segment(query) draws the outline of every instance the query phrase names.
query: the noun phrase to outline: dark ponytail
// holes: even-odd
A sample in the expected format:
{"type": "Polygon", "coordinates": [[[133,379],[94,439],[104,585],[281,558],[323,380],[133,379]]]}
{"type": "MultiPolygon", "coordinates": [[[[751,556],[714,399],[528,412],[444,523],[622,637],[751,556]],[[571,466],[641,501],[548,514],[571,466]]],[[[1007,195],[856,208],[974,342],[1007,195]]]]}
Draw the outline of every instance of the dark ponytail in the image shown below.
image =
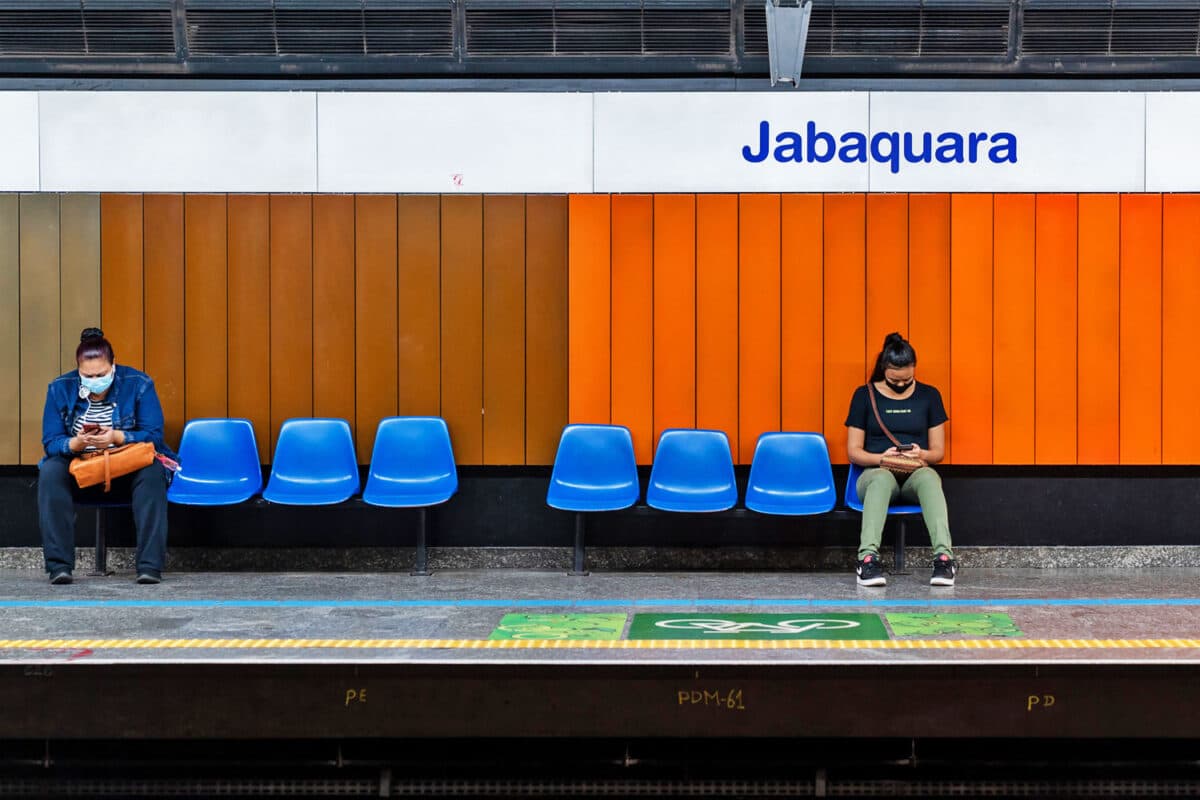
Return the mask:
{"type": "Polygon", "coordinates": [[[86,359],[104,358],[111,364],[115,359],[114,352],[110,342],[105,338],[102,330],[94,327],[88,327],[81,332],[80,343],[77,348],[76,353],[77,364],[86,359]]]}
{"type": "Polygon", "coordinates": [[[872,383],[884,380],[884,372],[888,367],[897,368],[916,366],[917,358],[914,348],[899,332],[894,332],[887,335],[885,339],[881,350],[877,357],[870,380],[872,383]]]}

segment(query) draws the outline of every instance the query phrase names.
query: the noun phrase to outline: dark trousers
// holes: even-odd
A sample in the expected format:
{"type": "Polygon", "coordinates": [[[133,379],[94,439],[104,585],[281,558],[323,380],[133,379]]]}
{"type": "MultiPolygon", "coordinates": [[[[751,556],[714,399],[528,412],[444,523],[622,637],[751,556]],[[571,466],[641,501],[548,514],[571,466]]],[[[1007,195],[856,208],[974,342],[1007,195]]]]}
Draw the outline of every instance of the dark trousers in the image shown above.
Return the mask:
{"type": "Polygon", "coordinates": [[[75,502],[131,502],[137,534],[136,565],[138,574],[146,573],[161,574],[165,560],[167,537],[167,472],[157,461],[134,473],[114,479],[110,492],[105,493],[102,486],[79,489],[68,469],[70,461],[66,457],[57,456],[44,459],[39,469],[38,492],[39,519],[47,573],[74,569],[75,555],[75,502]]]}

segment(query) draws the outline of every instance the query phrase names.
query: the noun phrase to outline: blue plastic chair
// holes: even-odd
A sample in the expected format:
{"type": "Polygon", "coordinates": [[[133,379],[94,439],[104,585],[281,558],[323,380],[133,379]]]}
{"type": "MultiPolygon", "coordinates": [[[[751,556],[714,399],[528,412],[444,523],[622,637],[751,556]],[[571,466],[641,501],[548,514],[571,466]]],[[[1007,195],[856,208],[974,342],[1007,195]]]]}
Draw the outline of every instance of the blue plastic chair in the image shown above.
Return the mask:
{"type": "MultiPolygon", "coordinates": [[[[898,527],[895,545],[895,574],[904,574],[905,564],[906,516],[914,514],[920,514],[922,509],[919,505],[907,504],[892,504],[888,510],[888,516],[898,516],[898,527]]],[[[864,469],[858,465],[850,464],[845,491],[845,502],[847,507],[861,513],[863,509],[863,505],[858,493],[856,484],[864,469]]]]}
{"type": "Polygon", "coordinates": [[[738,495],[728,438],[724,432],[715,430],[670,429],[662,432],[655,455],[646,496],[647,504],[657,509],[678,512],[717,512],[732,508],[737,503],[738,495]]]}
{"type": "Polygon", "coordinates": [[[817,433],[768,432],[759,436],[753,458],[745,498],[746,507],[760,513],[776,515],[812,515],[828,513],[835,507],[838,499],[825,438],[817,433]]]}
{"type": "Polygon", "coordinates": [[[427,557],[428,507],[446,502],[458,489],[458,477],[448,428],[444,420],[438,417],[390,417],[382,420],[377,429],[369,473],[362,501],[373,506],[419,509],[419,534],[413,575],[429,575],[427,557]]]}
{"type": "Polygon", "coordinates": [[[316,418],[301,418],[286,420],[281,427],[275,451],[271,474],[263,498],[272,503],[291,505],[329,505],[344,502],[358,492],[360,485],[356,453],[349,424],[344,419],[316,418]]]}
{"type": "Polygon", "coordinates": [[[179,452],[180,470],[175,474],[167,494],[169,502],[188,505],[209,506],[231,505],[244,502],[262,490],[262,469],[252,424],[248,419],[190,419],[183,432],[179,452]]]}
{"type": "Polygon", "coordinates": [[[573,424],[565,427],[561,436],[547,494],[547,504],[553,508],[576,512],[573,575],[586,575],[584,561],[585,513],[626,509],[636,503],[641,492],[631,433],[627,427],[611,425],[573,424]]]}

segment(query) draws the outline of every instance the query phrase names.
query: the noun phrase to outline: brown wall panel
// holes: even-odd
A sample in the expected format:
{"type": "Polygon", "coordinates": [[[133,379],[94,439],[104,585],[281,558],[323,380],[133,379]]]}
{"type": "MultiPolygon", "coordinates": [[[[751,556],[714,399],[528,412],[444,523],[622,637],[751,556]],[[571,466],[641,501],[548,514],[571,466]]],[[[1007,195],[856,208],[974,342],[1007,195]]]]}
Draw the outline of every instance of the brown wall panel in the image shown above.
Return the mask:
{"type": "Polygon", "coordinates": [[[460,464],[483,464],[483,298],[482,197],[477,195],[455,195],[442,197],[441,220],[441,267],[442,271],[441,314],[441,384],[442,412],[453,438],[456,458],[460,464]]]}
{"type": "Polygon", "coordinates": [[[223,417],[228,414],[227,370],[228,327],[227,262],[227,211],[225,195],[188,195],[185,199],[184,219],[185,253],[185,342],[187,370],[190,378],[185,385],[185,409],[188,418],[223,417]]]}
{"type": "Polygon", "coordinates": [[[398,378],[399,382],[398,409],[402,415],[441,415],[440,374],[441,346],[440,291],[440,198],[435,195],[401,196],[398,200],[398,378]]]}
{"type": "Polygon", "coordinates": [[[483,213],[483,351],[484,363],[483,386],[483,462],[489,464],[525,464],[525,403],[526,373],[525,290],[526,254],[525,197],[518,195],[485,197],[483,213]]]}
{"type": "Polygon", "coordinates": [[[360,463],[368,463],[371,458],[375,433],[380,420],[397,414],[398,403],[397,392],[397,216],[396,197],[392,195],[363,195],[356,199],[355,263],[356,375],[356,412],[358,423],[357,445],[360,463]]]}
{"type": "MultiPolygon", "coordinates": [[[[154,194],[145,196],[143,201],[145,314],[144,320],[145,358],[146,371],[153,378],[164,414],[164,435],[168,443],[177,447],[187,415],[185,397],[186,385],[184,199],[180,194],[154,194]]],[[[209,314],[225,311],[224,305],[207,310],[209,314]]],[[[210,376],[202,373],[196,375],[196,380],[208,380],[210,376]]],[[[217,378],[219,385],[225,382],[223,371],[217,378]]]]}
{"type": "Polygon", "coordinates": [[[270,195],[270,341],[271,349],[270,398],[272,451],[281,425],[287,418],[312,416],[312,365],[313,361],[312,320],[312,197],[303,195],[270,195]]]}
{"type": "Polygon", "coordinates": [[[526,198],[526,283],[525,288],[526,368],[525,407],[526,429],[525,461],[529,464],[549,464],[553,462],[560,434],[567,421],[567,334],[567,198],[563,196],[532,195],[526,198]]]}
{"type": "Polygon", "coordinates": [[[313,197],[313,288],[314,296],[313,319],[313,412],[315,416],[346,419],[356,431],[356,355],[355,198],[350,195],[318,195],[313,197]]]}
{"type": "Polygon", "coordinates": [[[231,195],[228,199],[228,337],[229,345],[228,368],[228,390],[229,412],[230,416],[248,419],[253,423],[260,456],[264,463],[270,461],[273,438],[271,419],[271,285],[270,198],[265,195],[231,195]]]}
{"type": "Polygon", "coordinates": [[[20,197],[20,295],[21,463],[36,464],[44,453],[42,442],[42,416],[48,383],[60,374],[60,301],[59,194],[25,194],[20,197]]]}
{"type": "Polygon", "coordinates": [[[0,464],[10,465],[20,463],[21,375],[20,302],[20,253],[19,196],[15,194],[0,194],[0,373],[10,376],[10,380],[0,381],[0,464]]]}
{"type": "Polygon", "coordinates": [[[144,368],[143,241],[143,196],[138,194],[103,194],[101,198],[101,326],[112,345],[118,362],[140,369],[144,368]]]}
{"type": "Polygon", "coordinates": [[[75,369],[75,353],[80,333],[84,328],[98,325],[101,317],[100,256],[100,198],[98,194],[63,194],[60,201],[60,322],[61,372],[75,369]]]}

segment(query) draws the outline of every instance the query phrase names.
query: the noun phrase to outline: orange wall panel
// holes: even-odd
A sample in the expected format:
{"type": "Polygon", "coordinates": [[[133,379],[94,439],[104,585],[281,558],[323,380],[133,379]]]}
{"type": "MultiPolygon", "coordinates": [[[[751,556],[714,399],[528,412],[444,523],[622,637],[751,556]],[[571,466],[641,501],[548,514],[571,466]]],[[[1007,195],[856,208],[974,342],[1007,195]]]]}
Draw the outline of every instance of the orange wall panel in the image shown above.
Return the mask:
{"type": "MultiPolygon", "coordinates": [[[[839,463],[847,463],[845,421],[851,398],[857,387],[864,384],[869,376],[866,334],[866,205],[864,196],[859,194],[826,195],[824,205],[824,333],[823,342],[824,430],[832,460],[839,463]]],[[[815,375],[815,364],[810,367],[815,375]]]]}
{"type": "Polygon", "coordinates": [[[950,200],[949,194],[912,194],[909,199],[909,337],[918,355],[918,373],[920,381],[938,388],[951,420],[947,427],[946,462],[950,461],[953,448],[953,417],[950,372],[950,200]]]}
{"type": "Polygon", "coordinates": [[[1077,297],[1077,197],[1072,194],[1038,195],[1036,227],[1036,345],[1033,351],[1036,366],[1036,464],[1075,464],[1077,460],[1077,297]]]}
{"type": "Polygon", "coordinates": [[[1122,464],[1159,464],[1162,459],[1162,341],[1162,199],[1159,194],[1125,195],[1121,197],[1120,294],[1120,460],[1122,464]]]}
{"type": "Polygon", "coordinates": [[[904,194],[870,194],[866,199],[866,334],[864,358],[868,366],[872,368],[886,336],[892,332],[899,332],[907,337],[909,333],[910,304],[908,294],[908,196],[904,194]]]}
{"type": "Polygon", "coordinates": [[[1120,378],[1120,255],[1121,207],[1117,194],[1089,195],[1078,196],[1078,228],[1077,385],[1083,389],[1077,394],[1077,461],[1082,464],[1119,464],[1120,388],[1113,385],[1120,378]],[[1107,391],[1099,388],[1107,382],[1107,391]]]}
{"type": "Polygon", "coordinates": [[[736,449],[738,440],[738,385],[731,377],[738,374],[738,241],[739,219],[737,195],[697,195],[696,250],[696,425],[701,428],[723,430],[729,438],[732,449],[736,449]]]}
{"type": "Polygon", "coordinates": [[[780,196],[776,194],[745,194],[740,196],[739,225],[739,366],[738,375],[739,397],[739,433],[736,454],[740,463],[750,463],[759,436],[764,432],[779,431],[781,423],[781,337],[780,196]]]}
{"type": "Polygon", "coordinates": [[[987,464],[992,462],[992,402],[993,398],[992,359],[993,275],[992,269],[993,245],[992,235],[993,209],[992,196],[988,194],[954,194],[951,200],[951,391],[954,401],[952,431],[956,463],[987,464]]]}
{"type": "Polygon", "coordinates": [[[1200,307],[1200,195],[1166,195],[1163,199],[1163,296],[1162,461],[1166,464],[1195,464],[1196,456],[1191,434],[1195,423],[1196,398],[1200,396],[1200,371],[1197,367],[1194,346],[1196,312],[1200,307]]]}
{"type": "Polygon", "coordinates": [[[650,464],[656,443],[653,424],[654,350],[653,198],[647,195],[615,195],[611,202],[611,418],[613,423],[627,426],[632,433],[637,461],[642,464],[650,464]]]}
{"type": "Polygon", "coordinates": [[[781,368],[781,428],[787,431],[821,432],[824,427],[824,398],[814,361],[822,351],[824,335],[823,280],[823,256],[824,240],[823,199],[819,194],[784,194],[781,200],[781,368]]]}
{"type": "Polygon", "coordinates": [[[610,199],[608,195],[571,195],[569,199],[568,292],[569,358],[569,418],[571,422],[609,424],[612,419],[611,403],[611,246],[610,199]]]}
{"type": "Polygon", "coordinates": [[[655,442],[665,428],[694,428],[696,417],[696,318],[695,195],[657,195],[654,199],[653,272],[654,307],[653,312],[654,430],[655,442]]]}
{"type": "Polygon", "coordinates": [[[992,354],[993,396],[993,464],[1027,464],[1033,462],[1035,450],[1035,359],[1031,358],[1035,343],[1035,196],[1028,194],[995,195],[994,201],[993,274],[993,306],[994,310],[992,354]]]}

